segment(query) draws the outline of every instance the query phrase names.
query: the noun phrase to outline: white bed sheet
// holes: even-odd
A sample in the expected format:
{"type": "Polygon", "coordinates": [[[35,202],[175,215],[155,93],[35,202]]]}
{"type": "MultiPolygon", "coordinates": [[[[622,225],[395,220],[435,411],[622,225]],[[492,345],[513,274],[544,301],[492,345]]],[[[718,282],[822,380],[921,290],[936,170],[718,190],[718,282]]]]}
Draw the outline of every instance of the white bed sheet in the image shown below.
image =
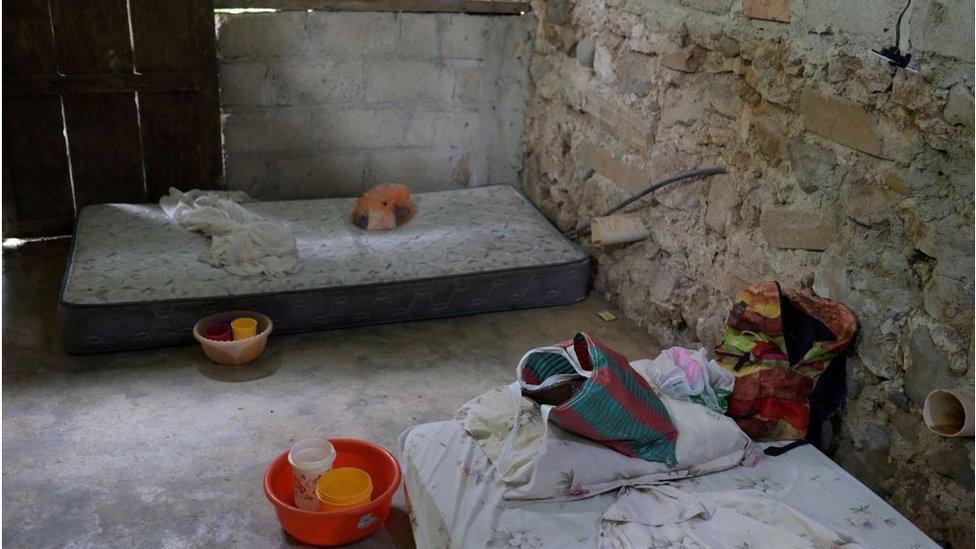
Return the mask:
{"type": "MultiPolygon", "coordinates": [[[[455,420],[414,426],[402,437],[400,452],[414,535],[418,548],[547,547],[596,547],[598,522],[615,499],[615,494],[605,494],[577,501],[516,504],[502,501],[504,488],[481,449],[455,420]]],[[[803,446],[781,456],[767,458],[754,468],[742,467],[674,483],[687,491],[698,492],[750,488],[788,504],[801,513],[838,533],[841,540],[855,541],[866,547],[933,548],[938,546],[920,530],[857,480],[813,447],[803,446]]]]}

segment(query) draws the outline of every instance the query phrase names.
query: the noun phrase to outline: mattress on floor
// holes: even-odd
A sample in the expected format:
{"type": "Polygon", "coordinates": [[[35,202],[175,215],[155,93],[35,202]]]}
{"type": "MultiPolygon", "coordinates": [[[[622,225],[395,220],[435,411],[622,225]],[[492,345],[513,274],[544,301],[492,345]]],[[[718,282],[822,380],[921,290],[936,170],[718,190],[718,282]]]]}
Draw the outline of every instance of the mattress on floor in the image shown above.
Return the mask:
{"type": "MultiPolygon", "coordinates": [[[[481,447],[454,421],[418,425],[401,437],[400,460],[402,464],[413,529],[418,548],[547,547],[595,547],[597,542],[597,523],[616,497],[610,493],[570,502],[505,503],[502,499],[504,485],[496,476],[481,447]]],[[[695,492],[750,488],[787,503],[799,512],[865,547],[939,547],[932,540],[875,494],[815,448],[804,445],[778,457],[765,459],[754,468],[740,467],[674,483],[684,489],[695,492]]]]}
{"type": "Polygon", "coordinates": [[[208,240],[169,221],[157,205],[104,204],[86,207],[80,214],[61,292],[59,317],[64,345],[69,353],[94,353],[192,342],[192,326],[201,316],[227,310],[257,310],[274,320],[276,334],[574,303],[585,297],[588,279],[588,256],[560,233],[516,190],[506,185],[416,194],[417,214],[408,224],[387,232],[365,232],[348,221],[356,198],[259,202],[246,207],[269,221],[280,225],[296,236],[301,262],[299,272],[281,277],[241,277],[197,260],[208,240]]]}

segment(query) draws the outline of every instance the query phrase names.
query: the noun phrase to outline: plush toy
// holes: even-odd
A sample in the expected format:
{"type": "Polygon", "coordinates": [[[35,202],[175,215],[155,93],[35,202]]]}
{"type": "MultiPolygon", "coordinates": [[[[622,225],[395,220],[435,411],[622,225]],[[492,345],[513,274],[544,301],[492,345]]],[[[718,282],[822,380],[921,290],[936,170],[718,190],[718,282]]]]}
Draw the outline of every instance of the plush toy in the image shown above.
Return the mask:
{"type": "Polygon", "coordinates": [[[369,189],[363,196],[359,198],[352,213],[352,222],[364,230],[389,230],[405,223],[413,217],[417,206],[410,200],[411,190],[404,185],[390,184],[382,184],[369,189]]]}

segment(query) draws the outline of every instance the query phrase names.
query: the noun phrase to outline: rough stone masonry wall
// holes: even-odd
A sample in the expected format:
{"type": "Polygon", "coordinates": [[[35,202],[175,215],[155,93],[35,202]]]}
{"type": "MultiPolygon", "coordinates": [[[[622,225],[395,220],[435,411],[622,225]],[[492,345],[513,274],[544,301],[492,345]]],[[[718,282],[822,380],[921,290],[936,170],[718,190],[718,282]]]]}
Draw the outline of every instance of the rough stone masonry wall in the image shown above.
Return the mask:
{"type": "Polygon", "coordinates": [[[524,189],[561,228],[572,228],[653,180],[681,170],[717,165],[727,166],[729,175],[675,187],[639,211],[653,235],[644,241],[593,252],[598,264],[596,288],[664,343],[713,346],[719,338],[729,303],[747,284],[768,278],[813,288],[818,294],[845,302],[858,314],[863,334],[849,363],[848,398],[833,457],[937,540],[959,548],[973,545],[973,440],[943,439],[926,431],[919,410],[928,391],[938,387],[973,387],[973,3],[960,0],[914,0],[903,22],[902,43],[919,59],[919,74],[893,69],[869,55],[868,50],[893,44],[896,19],[905,3],[847,0],[535,0],[540,21],[531,68],[524,189]]]}
{"type": "Polygon", "coordinates": [[[521,175],[528,66],[534,22],[530,17],[303,11],[299,12],[220,14],[217,21],[220,96],[227,186],[266,199],[314,198],[359,195],[366,186],[381,183],[403,183],[419,192],[500,183],[518,185],[521,175]]]}

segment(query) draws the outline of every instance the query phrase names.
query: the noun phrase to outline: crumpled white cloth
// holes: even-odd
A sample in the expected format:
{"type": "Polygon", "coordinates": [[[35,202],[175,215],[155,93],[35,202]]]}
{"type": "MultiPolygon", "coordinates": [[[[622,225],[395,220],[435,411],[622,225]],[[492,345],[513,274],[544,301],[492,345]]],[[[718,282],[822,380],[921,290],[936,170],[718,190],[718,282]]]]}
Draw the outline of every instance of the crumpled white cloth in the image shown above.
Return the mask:
{"type": "Polygon", "coordinates": [[[185,193],[170,187],[169,195],[161,197],[159,204],[167,217],[187,230],[200,233],[210,238],[210,248],[199,255],[200,260],[216,267],[221,267],[236,275],[259,275],[278,276],[297,271],[299,267],[299,259],[295,237],[277,225],[264,221],[260,217],[244,208],[240,204],[254,201],[246,193],[239,191],[220,191],[194,190],[185,193]]]}
{"type": "Polygon", "coordinates": [[[672,547],[709,549],[762,548],[860,548],[856,542],[805,516],[784,502],[766,497],[756,490],[746,489],[691,493],[672,485],[621,488],[616,502],[606,511],[599,525],[599,548],[606,549],[672,547]]]}

